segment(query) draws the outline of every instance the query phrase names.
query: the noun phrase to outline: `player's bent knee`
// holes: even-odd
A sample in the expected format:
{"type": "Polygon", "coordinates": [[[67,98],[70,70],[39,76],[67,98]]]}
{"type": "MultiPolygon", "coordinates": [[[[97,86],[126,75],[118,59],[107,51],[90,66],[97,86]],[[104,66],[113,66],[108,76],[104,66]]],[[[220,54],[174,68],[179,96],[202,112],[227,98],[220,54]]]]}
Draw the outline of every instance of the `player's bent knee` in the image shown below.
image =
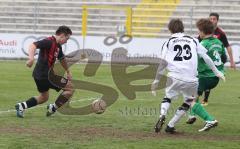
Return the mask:
{"type": "Polygon", "coordinates": [[[74,90],[66,90],[68,91],[64,91],[63,94],[64,96],[68,98],[72,96],[74,92],[74,90]]]}
{"type": "Polygon", "coordinates": [[[190,105],[186,103],[184,103],[177,109],[180,110],[188,111],[190,107],[190,105]]]}
{"type": "Polygon", "coordinates": [[[67,91],[74,92],[76,90],[71,86],[67,85],[64,89],[63,87],[63,91],[67,91]]]}

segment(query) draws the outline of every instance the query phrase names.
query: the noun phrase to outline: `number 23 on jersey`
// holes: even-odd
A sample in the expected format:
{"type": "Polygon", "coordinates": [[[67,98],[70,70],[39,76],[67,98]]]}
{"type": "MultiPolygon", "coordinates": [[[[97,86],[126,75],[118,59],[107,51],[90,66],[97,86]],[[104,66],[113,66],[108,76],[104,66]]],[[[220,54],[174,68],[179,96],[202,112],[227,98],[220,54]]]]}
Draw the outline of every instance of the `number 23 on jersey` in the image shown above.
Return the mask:
{"type": "Polygon", "coordinates": [[[177,52],[175,58],[174,56],[174,61],[178,61],[189,60],[192,58],[191,47],[187,44],[186,44],[182,46],[177,44],[177,45],[174,46],[174,51],[175,51],[177,52]]]}

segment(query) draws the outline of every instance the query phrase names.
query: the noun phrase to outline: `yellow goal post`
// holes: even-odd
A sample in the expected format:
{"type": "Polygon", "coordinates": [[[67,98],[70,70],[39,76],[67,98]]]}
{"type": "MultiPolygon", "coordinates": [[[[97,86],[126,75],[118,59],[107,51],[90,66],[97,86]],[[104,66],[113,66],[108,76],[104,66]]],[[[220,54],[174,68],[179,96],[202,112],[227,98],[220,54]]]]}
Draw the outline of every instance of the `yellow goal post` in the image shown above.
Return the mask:
{"type": "Polygon", "coordinates": [[[82,33],[83,37],[87,36],[87,29],[88,23],[87,25],[89,9],[95,9],[112,10],[121,10],[125,11],[126,17],[125,24],[126,30],[126,34],[130,36],[132,35],[132,7],[128,6],[121,6],[105,5],[83,5],[82,8],[82,33]]]}

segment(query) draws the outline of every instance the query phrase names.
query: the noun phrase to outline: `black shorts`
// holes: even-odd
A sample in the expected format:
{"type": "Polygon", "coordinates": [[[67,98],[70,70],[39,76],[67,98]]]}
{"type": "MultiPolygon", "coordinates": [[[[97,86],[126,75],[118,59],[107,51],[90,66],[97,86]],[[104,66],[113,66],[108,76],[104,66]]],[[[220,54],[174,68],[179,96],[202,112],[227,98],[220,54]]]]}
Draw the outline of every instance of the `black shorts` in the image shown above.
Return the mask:
{"type": "Polygon", "coordinates": [[[200,96],[202,95],[204,91],[212,89],[216,87],[219,82],[219,78],[217,77],[205,77],[203,78],[199,78],[198,94],[200,96]]]}
{"type": "Polygon", "coordinates": [[[41,93],[48,91],[50,88],[56,90],[58,92],[62,89],[58,87],[57,87],[50,83],[48,79],[40,79],[42,80],[36,79],[34,78],[38,91],[41,93]]]}

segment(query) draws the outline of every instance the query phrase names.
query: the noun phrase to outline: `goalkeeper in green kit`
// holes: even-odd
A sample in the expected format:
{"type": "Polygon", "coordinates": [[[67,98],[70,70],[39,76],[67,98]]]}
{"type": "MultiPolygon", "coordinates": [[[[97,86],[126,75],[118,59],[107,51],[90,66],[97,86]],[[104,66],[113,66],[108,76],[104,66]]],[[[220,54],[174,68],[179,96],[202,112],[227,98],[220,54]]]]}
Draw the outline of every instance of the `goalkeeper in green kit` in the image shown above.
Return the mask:
{"type": "MultiPolygon", "coordinates": [[[[208,55],[213,61],[218,70],[224,73],[224,63],[226,62],[227,58],[224,47],[222,43],[219,39],[213,37],[212,35],[214,31],[214,27],[210,20],[206,19],[201,19],[197,21],[196,25],[199,31],[199,35],[202,40],[201,43],[208,51],[207,53],[208,55]]],[[[198,96],[202,95],[204,91],[212,89],[216,87],[219,81],[219,79],[208,66],[201,57],[198,60],[198,75],[199,81],[198,92],[198,96]]],[[[214,124],[216,127],[217,123],[217,121],[210,115],[207,112],[198,100],[196,102],[196,106],[192,108],[190,114],[187,124],[193,124],[196,120],[195,114],[196,115],[197,115],[206,121],[206,125],[201,129],[198,131],[205,131],[215,126],[211,126],[211,123],[208,123],[208,121],[216,121],[214,124]]]]}

